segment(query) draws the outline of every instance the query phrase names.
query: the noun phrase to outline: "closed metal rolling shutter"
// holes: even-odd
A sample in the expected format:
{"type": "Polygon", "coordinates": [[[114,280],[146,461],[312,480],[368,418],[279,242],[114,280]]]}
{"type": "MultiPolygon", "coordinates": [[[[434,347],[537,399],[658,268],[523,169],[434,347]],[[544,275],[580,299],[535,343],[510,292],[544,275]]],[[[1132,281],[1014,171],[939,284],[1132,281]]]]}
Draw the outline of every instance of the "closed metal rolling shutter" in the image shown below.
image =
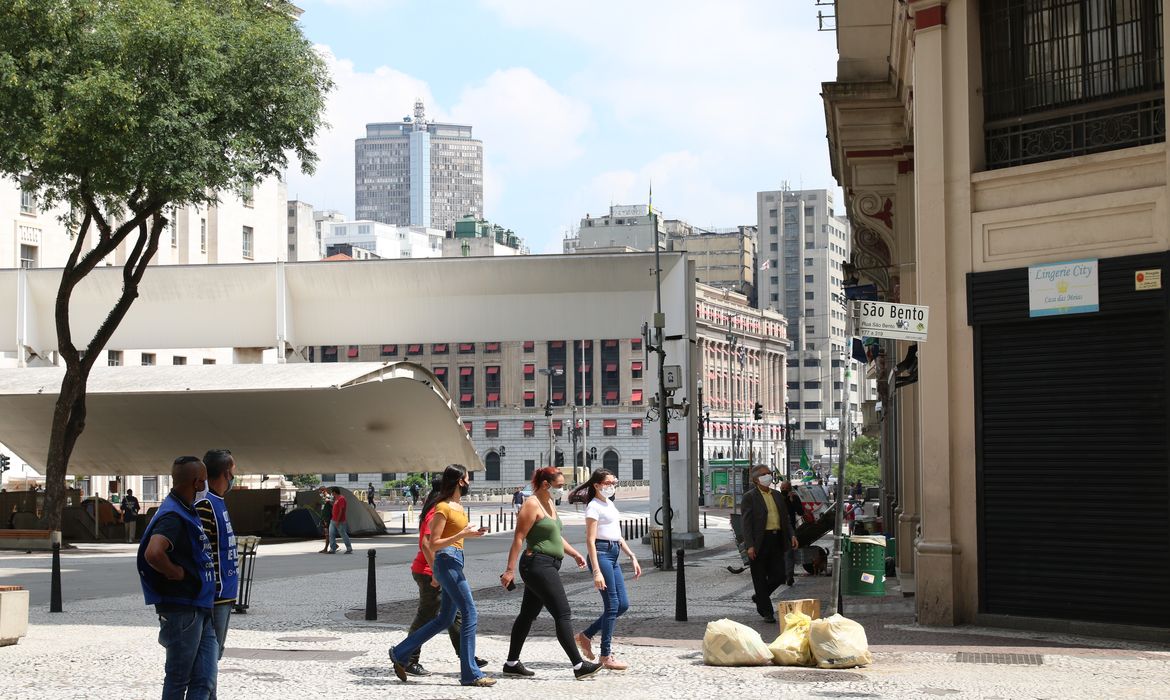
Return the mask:
{"type": "Polygon", "coordinates": [[[1166,267],[1166,255],[1100,260],[1100,313],[1029,319],[1026,269],[969,276],[970,314],[975,331],[981,607],[985,613],[1170,627],[1170,412],[1168,408],[1168,320],[1166,292],[1134,292],[1133,270],[1166,267]]]}

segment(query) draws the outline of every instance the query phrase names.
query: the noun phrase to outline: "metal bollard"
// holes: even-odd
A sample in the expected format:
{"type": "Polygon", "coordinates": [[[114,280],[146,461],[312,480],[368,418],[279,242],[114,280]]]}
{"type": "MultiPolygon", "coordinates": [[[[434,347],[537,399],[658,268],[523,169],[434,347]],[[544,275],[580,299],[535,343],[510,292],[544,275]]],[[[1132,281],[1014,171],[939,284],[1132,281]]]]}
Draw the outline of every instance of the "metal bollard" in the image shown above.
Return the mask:
{"type": "Polygon", "coordinates": [[[483,518],[482,514],[480,517],[479,515],[479,525],[481,529],[484,527],[483,518]]]}
{"type": "Polygon", "coordinates": [[[406,533],[406,516],[405,511],[402,515],[401,533],[404,534],[406,533]]]}
{"type": "Polygon", "coordinates": [[[50,607],[50,613],[58,613],[63,612],[62,601],[60,559],[60,542],[53,542],[52,550],[51,596],[50,607]]]}
{"type": "Polygon", "coordinates": [[[376,581],[375,566],[376,550],[371,548],[368,552],[368,569],[366,599],[365,616],[365,620],[377,620],[376,590],[376,581]]]}
{"type": "Polygon", "coordinates": [[[513,512],[510,517],[511,525],[510,529],[515,530],[515,512],[513,512]]]}
{"type": "Polygon", "coordinates": [[[686,622],[688,618],[687,613],[685,580],[685,571],[684,560],[685,554],[683,549],[677,549],[677,556],[676,595],[676,601],[675,620],[681,622],[686,622]]]}
{"type": "Polygon", "coordinates": [[[703,517],[703,529],[707,529],[708,525],[707,524],[707,514],[704,510],[703,517]]]}

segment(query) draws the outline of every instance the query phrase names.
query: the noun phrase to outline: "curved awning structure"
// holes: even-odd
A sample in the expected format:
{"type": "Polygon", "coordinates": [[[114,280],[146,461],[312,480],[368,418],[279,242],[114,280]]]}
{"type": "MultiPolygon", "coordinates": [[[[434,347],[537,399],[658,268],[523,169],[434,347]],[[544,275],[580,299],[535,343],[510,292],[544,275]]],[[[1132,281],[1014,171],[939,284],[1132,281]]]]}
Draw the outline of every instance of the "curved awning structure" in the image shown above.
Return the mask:
{"type": "MultiPolygon", "coordinates": [[[[411,362],[391,363],[277,364],[123,367],[95,367],[88,383],[88,422],[70,460],[70,475],[169,474],[173,458],[185,454],[202,455],[208,448],[231,448],[241,473],[305,474],[310,473],[436,471],[455,462],[477,471],[483,467],[448,395],[430,371],[411,362]]],[[[64,369],[52,367],[0,370],[0,441],[36,470],[44,474],[53,408],[64,369]]]]}

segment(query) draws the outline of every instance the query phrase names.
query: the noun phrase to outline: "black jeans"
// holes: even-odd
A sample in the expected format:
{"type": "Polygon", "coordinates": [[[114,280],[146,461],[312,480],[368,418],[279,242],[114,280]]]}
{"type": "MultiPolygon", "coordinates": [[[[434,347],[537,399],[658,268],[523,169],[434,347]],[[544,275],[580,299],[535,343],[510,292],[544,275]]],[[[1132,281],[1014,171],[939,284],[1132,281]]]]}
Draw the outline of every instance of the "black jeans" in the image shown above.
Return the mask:
{"type": "Polygon", "coordinates": [[[765,618],[772,618],[775,613],[771,606],[770,595],[786,581],[787,575],[785,562],[787,548],[782,530],[778,532],[765,532],[761,545],[750,568],[755,594],[755,604],[760,615],[765,618]]]}
{"type": "Polygon", "coordinates": [[[513,625],[507,661],[518,661],[532,623],[540,613],[542,607],[547,608],[554,619],[557,638],[570,661],[575,666],[583,661],[573,638],[570,606],[559,573],[562,560],[538,553],[530,554],[526,552],[520,557],[519,572],[525,586],[520,612],[513,625]]]}
{"type": "MultiPolygon", "coordinates": [[[[432,576],[411,572],[419,590],[419,602],[416,614],[407,634],[412,634],[426,623],[437,617],[441,603],[441,589],[431,586],[432,576]]],[[[448,629],[448,634],[458,658],[460,647],[460,635],[461,621],[457,612],[455,621],[448,629]]],[[[421,649],[414,653],[409,662],[418,664],[421,649]]]]}

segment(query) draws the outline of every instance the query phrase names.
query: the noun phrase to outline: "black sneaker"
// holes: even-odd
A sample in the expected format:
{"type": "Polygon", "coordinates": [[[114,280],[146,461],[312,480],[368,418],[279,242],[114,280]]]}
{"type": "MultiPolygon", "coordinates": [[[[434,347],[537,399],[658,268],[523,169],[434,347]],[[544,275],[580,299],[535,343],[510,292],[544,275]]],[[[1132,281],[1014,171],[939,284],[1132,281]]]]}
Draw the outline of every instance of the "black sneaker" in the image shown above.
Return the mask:
{"type": "Polygon", "coordinates": [[[412,662],[405,666],[405,671],[408,676],[424,677],[431,675],[431,672],[422,667],[420,663],[416,662],[412,662]]]}
{"type": "Polygon", "coordinates": [[[576,680],[581,680],[594,675],[600,671],[602,667],[601,663],[596,663],[587,661],[583,661],[581,666],[573,671],[576,680]]]}
{"type": "Polygon", "coordinates": [[[407,672],[405,666],[395,659],[394,653],[395,647],[391,646],[389,650],[389,655],[395,675],[401,682],[407,682],[408,678],[407,672]]]}
{"type": "Polygon", "coordinates": [[[477,667],[482,669],[488,665],[488,661],[477,656],[475,658],[477,667]]]}
{"type": "Polygon", "coordinates": [[[526,677],[531,677],[535,675],[535,673],[524,666],[522,662],[517,662],[515,665],[503,664],[503,674],[526,677]]]}

